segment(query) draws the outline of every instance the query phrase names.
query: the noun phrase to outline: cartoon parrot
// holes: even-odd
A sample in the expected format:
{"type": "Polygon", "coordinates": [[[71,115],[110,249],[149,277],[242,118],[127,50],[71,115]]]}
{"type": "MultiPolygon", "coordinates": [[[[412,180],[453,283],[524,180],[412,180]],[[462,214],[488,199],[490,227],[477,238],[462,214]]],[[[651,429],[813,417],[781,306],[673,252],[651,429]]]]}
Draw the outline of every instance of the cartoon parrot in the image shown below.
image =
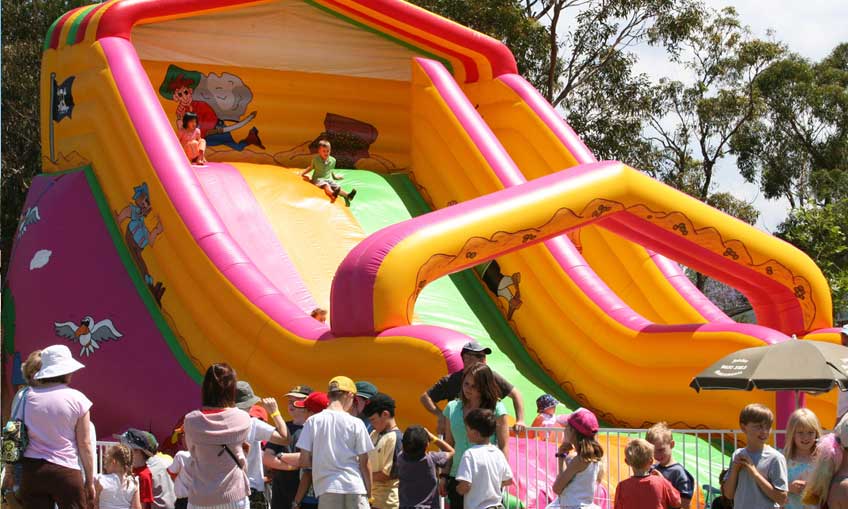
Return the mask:
{"type": "Polygon", "coordinates": [[[90,316],[86,316],[77,326],[74,322],[54,323],[55,328],[55,332],[58,336],[73,340],[78,340],[81,346],[80,356],[89,356],[96,350],[100,348],[98,342],[110,340],[116,340],[123,336],[115,327],[111,320],[107,319],[94,323],[94,319],[90,316]]]}

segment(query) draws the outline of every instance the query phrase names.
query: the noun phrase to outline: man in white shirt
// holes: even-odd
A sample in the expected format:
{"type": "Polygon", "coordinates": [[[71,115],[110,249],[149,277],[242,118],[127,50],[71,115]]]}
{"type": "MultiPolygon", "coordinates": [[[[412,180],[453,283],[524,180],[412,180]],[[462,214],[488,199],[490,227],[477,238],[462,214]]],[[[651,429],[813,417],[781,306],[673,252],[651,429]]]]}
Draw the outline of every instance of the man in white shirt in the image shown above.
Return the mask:
{"type": "Polygon", "coordinates": [[[245,381],[238,381],[236,387],[236,406],[251,415],[251,427],[248,434],[247,442],[250,447],[246,454],[248,478],[251,490],[250,499],[250,509],[268,509],[268,502],[264,492],[265,487],[264,476],[262,442],[270,442],[281,445],[286,445],[289,441],[287,428],[274,398],[267,398],[261,399],[255,395],[249,383],[245,381]],[[256,417],[261,413],[262,407],[267,413],[269,419],[274,422],[274,426],[269,425],[261,418],[256,417]],[[261,403],[261,408],[255,405],[261,403]]]}
{"type": "Polygon", "coordinates": [[[374,447],[362,420],[352,416],[348,412],[353,404],[357,388],[349,377],[337,376],[330,381],[328,389],[329,405],[326,410],[307,419],[301,432],[297,445],[301,452],[301,467],[312,469],[314,491],[319,498],[319,509],[369,509],[372,481],[368,452],[374,447]]]}

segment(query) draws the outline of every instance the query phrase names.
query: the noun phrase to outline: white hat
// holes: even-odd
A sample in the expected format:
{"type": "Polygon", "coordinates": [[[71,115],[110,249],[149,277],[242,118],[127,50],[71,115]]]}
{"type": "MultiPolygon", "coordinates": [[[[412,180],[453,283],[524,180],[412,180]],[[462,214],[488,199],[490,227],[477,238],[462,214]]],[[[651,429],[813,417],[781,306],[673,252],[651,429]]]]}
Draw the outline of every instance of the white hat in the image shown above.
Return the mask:
{"type": "Polygon", "coordinates": [[[72,373],[86,366],[72,358],[71,350],[67,346],[59,344],[50,346],[41,350],[41,360],[42,366],[40,370],[34,375],[34,379],[38,380],[56,377],[72,373]]]}

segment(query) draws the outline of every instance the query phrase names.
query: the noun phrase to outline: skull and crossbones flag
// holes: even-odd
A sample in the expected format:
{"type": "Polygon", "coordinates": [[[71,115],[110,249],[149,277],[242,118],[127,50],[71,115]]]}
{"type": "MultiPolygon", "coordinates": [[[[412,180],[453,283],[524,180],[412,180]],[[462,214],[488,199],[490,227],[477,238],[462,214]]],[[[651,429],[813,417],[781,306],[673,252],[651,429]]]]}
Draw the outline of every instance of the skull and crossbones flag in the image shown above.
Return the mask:
{"type": "Polygon", "coordinates": [[[52,118],[54,122],[58,122],[66,117],[71,117],[74,105],[74,100],[72,94],[72,85],[75,78],[76,77],[72,76],[63,81],[60,86],[53,78],[52,87],[52,118]]]}

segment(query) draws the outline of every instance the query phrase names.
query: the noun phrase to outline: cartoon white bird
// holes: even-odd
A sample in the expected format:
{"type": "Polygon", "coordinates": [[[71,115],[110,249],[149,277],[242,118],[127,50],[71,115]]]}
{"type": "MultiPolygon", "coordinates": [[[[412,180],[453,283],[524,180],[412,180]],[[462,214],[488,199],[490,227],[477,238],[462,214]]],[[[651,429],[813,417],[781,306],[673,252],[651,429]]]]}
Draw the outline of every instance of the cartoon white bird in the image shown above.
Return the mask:
{"type": "Polygon", "coordinates": [[[17,238],[20,239],[26,232],[28,227],[36,223],[41,220],[39,210],[37,206],[28,208],[25,212],[24,211],[21,215],[17,232],[17,238]]]}
{"type": "Polygon", "coordinates": [[[100,348],[98,342],[110,340],[116,340],[123,336],[115,327],[111,320],[107,319],[94,323],[94,319],[91,316],[87,316],[77,325],[73,322],[54,323],[55,328],[55,332],[58,336],[73,340],[78,340],[81,346],[80,356],[89,356],[96,350],[100,348]]]}

